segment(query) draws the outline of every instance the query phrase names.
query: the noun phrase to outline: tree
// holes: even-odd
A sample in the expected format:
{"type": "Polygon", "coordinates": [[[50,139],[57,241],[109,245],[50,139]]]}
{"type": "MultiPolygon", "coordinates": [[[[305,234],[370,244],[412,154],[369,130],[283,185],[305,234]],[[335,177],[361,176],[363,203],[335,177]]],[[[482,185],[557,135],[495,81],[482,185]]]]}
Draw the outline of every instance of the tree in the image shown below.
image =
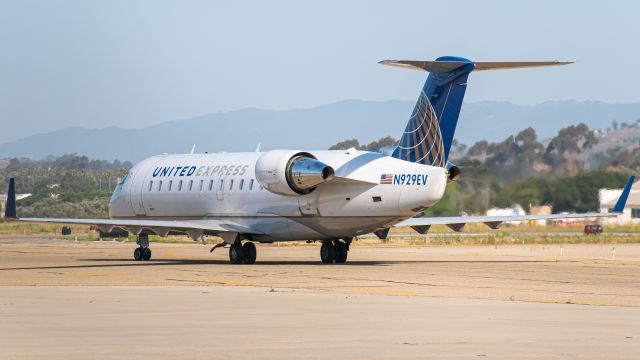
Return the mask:
{"type": "Polygon", "coordinates": [[[511,136],[499,143],[494,143],[478,142],[469,150],[469,154],[476,153],[485,149],[487,165],[498,170],[500,175],[505,181],[509,181],[537,174],[535,166],[536,162],[542,162],[543,145],[537,141],[537,135],[534,129],[530,127],[518,133],[515,137],[511,136]]]}
{"type": "Polygon", "coordinates": [[[555,174],[560,175],[568,174],[573,175],[584,169],[585,161],[579,157],[584,151],[594,146],[598,142],[594,132],[589,129],[583,122],[578,125],[574,125],[561,129],[556,137],[551,140],[546,149],[545,159],[548,164],[552,166],[555,174]]]}
{"type": "Polygon", "coordinates": [[[350,148],[355,148],[358,150],[364,150],[374,152],[378,152],[382,149],[386,147],[393,147],[397,146],[397,140],[390,136],[386,136],[376,141],[372,141],[367,145],[361,145],[357,139],[353,139],[345,140],[331,146],[328,150],[346,150],[350,148]]]}
{"type": "Polygon", "coordinates": [[[337,143],[328,148],[330,149],[328,150],[346,150],[350,148],[362,149],[357,139],[351,139],[349,140],[345,140],[337,143]]]}
{"type": "Polygon", "coordinates": [[[575,176],[569,176],[553,178],[532,178],[506,185],[498,193],[495,200],[496,206],[510,206],[514,204],[527,205],[536,205],[547,204],[552,205],[556,212],[582,212],[597,211],[598,205],[598,188],[618,188],[623,186],[628,178],[626,174],[619,172],[590,171],[581,173],[575,176]]]}
{"type": "Polygon", "coordinates": [[[398,143],[396,139],[390,136],[386,136],[376,141],[373,141],[366,146],[366,150],[368,151],[375,152],[380,152],[382,148],[389,147],[393,147],[397,146],[397,142],[398,143]]]}
{"type": "Polygon", "coordinates": [[[468,156],[476,158],[484,158],[487,154],[489,149],[489,145],[488,141],[484,140],[481,140],[472,145],[469,149],[467,153],[467,157],[468,156]]]}
{"type": "Polygon", "coordinates": [[[635,170],[640,169],[640,147],[630,150],[619,147],[613,149],[609,149],[605,154],[599,154],[598,161],[598,169],[605,170],[612,168],[617,168],[621,169],[626,168],[635,170]]]}

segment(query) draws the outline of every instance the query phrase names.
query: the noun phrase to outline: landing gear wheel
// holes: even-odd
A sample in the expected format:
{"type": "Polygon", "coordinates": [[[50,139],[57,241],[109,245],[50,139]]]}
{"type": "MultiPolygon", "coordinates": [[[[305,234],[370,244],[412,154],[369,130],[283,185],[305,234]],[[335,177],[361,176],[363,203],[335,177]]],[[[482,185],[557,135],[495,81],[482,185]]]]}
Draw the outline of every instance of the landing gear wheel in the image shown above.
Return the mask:
{"type": "Polygon", "coordinates": [[[140,246],[134,250],[134,261],[150,260],[151,256],[151,251],[149,248],[149,238],[148,234],[140,234],[137,239],[136,244],[140,246]]]}
{"type": "Polygon", "coordinates": [[[336,241],[334,246],[335,248],[335,262],[338,263],[344,263],[347,261],[348,253],[348,248],[347,244],[341,241],[336,241]]]}
{"type": "Polygon", "coordinates": [[[332,242],[328,241],[324,241],[322,245],[320,250],[320,254],[322,263],[331,263],[335,260],[336,256],[336,251],[335,247],[332,242]]]}
{"type": "Polygon", "coordinates": [[[242,248],[244,255],[244,263],[247,264],[254,264],[256,260],[257,254],[256,245],[252,242],[246,242],[242,247],[242,248]]]}
{"type": "Polygon", "coordinates": [[[150,248],[144,248],[142,252],[142,260],[147,261],[151,259],[151,255],[152,253],[150,248]]]}
{"type": "Polygon", "coordinates": [[[238,241],[231,245],[231,246],[229,250],[229,258],[231,263],[234,264],[241,264],[244,260],[244,253],[242,245],[239,241],[238,241]]]}

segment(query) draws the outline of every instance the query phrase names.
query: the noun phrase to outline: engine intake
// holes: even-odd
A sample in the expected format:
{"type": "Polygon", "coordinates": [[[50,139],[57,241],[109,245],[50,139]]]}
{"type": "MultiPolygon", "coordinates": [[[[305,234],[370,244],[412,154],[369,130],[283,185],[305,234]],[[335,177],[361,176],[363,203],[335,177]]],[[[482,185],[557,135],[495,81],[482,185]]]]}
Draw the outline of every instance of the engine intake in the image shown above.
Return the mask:
{"type": "Polygon", "coordinates": [[[334,176],[335,172],[333,168],[316,159],[313,155],[309,153],[287,150],[275,150],[264,153],[258,160],[256,164],[256,178],[261,185],[268,190],[277,194],[294,196],[295,195],[302,195],[310,193],[320,184],[332,180],[334,176]]]}

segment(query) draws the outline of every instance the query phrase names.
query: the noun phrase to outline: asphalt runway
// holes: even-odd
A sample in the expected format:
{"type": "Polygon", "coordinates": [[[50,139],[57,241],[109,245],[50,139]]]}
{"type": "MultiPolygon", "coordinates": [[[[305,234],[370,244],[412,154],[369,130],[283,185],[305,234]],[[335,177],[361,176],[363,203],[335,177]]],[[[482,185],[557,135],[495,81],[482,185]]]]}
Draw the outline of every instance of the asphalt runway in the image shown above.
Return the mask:
{"type": "Polygon", "coordinates": [[[147,263],[130,261],[135,244],[115,242],[80,242],[39,239],[6,239],[0,239],[0,358],[155,358],[159,357],[208,358],[411,358],[555,358],[562,357],[635,359],[640,351],[640,245],[502,246],[431,246],[427,247],[353,246],[347,265],[321,265],[318,245],[284,246],[258,246],[258,263],[251,265],[228,265],[226,249],[209,254],[209,247],[198,244],[152,244],[153,259],[147,263]]]}

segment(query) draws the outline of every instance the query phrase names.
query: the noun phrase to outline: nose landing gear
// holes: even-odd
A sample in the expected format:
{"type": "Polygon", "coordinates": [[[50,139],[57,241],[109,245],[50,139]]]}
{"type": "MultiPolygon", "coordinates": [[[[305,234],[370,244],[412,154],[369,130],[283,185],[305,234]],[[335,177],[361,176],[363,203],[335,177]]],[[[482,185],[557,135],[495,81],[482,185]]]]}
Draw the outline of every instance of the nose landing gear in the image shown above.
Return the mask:
{"type": "Polygon", "coordinates": [[[140,234],[136,242],[140,246],[134,250],[134,260],[139,261],[147,261],[151,259],[151,251],[149,248],[149,239],[148,234],[140,234]]]}

